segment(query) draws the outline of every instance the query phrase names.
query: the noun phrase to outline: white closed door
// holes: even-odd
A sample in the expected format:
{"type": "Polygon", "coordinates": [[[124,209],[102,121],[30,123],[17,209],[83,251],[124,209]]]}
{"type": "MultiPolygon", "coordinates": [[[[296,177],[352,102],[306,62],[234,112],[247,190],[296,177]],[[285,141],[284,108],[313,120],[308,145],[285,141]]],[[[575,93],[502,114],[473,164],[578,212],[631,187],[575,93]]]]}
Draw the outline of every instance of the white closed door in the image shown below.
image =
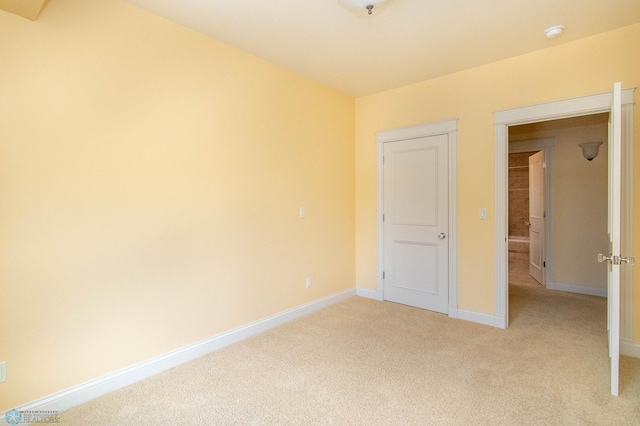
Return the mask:
{"type": "Polygon", "coordinates": [[[443,313],[447,312],[448,300],[448,135],[444,134],[384,144],[383,177],[384,181],[383,196],[384,215],[383,224],[383,258],[384,299],[390,301],[443,313]]]}
{"type": "Polygon", "coordinates": [[[529,157],[529,240],[530,244],[529,261],[529,273],[535,280],[544,285],[544,267],[545,263],[544,254],[544,227],[545,216],[544,193],[544,170],[545,164],[544,151],[541,151],[529,157]]]}

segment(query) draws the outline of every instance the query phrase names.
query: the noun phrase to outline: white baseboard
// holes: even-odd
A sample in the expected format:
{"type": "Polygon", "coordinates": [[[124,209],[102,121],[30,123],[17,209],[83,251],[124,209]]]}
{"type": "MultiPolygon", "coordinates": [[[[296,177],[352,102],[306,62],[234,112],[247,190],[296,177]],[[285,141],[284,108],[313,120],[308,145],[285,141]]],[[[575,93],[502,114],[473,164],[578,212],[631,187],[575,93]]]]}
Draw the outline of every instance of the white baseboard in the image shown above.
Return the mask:
{"type": "Polygon", "coordinates": [[[453,305],[449,305],[447,309],[448,309],[447,313],[450,318],[458,318],[458,310],[457,306],[453,305]]]}
{"type": "Polygon", "coordinates": [[[460,319],[473,322],[491,326],[498,327],[496,324],[496,318],[494,315],[473,311],[457,308],[457,318],[460,319]]]}
{"type": "MultiPolygon", "coordinates": [[[[505,328],[507,327],[501,324],[505,322],[503,318],[502,323],[499,318],[493,315],[467,310],[461,309],[449,304],[447,313],[450,318],[460,319],[492,326],[500,328],[505,328]]],[[[372,290],[358,287],[356,289],[356,295],[367,298],[379,301],[383,301],[383,291],[372,290]]]]}
{"type": "MultiPolygon", "coordinates": [[[[73,387],[15,408],[19,411],[63,411],[134,383],[227,346],[323,308],[356,295],[356,289],[349,289],[265,318],[159,356],[73,387]]],[[[0,419],[4,419],[6,412],[0,413],[0,419]]]]}
{"type": "Polygon", "coordinates": [[[572,284],[559,282],[547,281],[546,286],[547,289],[562,291],[581,294],[604,297],[607,297],[607,287],[595,287],[576,284],[572,284]]]}
{"type": "Polygon", "coordinates": [[[621,338],[620,345],[620,354],[631,357],[640,358],[640,343],[627,338],[621,338]]]}
{"type": "Polygon", "coordinates": [[[497,328],[506,329],[508,328],[507,320],[505,315],[497,315],[497,314],[493,316],[494,322],[493,321],[493,326],[497,328]]]}
{"type": "Polygon", "coordinates": [[[374,290],[358,287],[356,289],[356,295],[358,296],[367,298],[379,301],[383,301],[383,295],[382,291],[374,290]]]}

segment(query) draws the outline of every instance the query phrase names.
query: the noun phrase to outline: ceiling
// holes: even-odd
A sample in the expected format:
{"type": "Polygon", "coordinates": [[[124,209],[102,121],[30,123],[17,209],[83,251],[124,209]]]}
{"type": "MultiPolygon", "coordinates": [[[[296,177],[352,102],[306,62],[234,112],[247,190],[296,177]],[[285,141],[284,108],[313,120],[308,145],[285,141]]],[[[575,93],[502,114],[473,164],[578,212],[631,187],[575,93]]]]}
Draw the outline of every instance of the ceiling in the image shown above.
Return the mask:
{"type": "Polygon", "coordinates": [[[640,0],[393,0],[384,8],[367,15],[366,10],[356,11],[345,6],[341,0],[124,0],[134,4],[347,94],[357,97],[395,88],[526,53],[640,22],[640,0]],[[551,41],[544,36],[544,29],[559,24],[566,26],[564,34],[551,41]]]}
{"type": "MultiPolygon", "coordinates": [[[[123,0],[193,29],[349,95],[356,97],[380,92],[530,52],[640,22],[640,0],[392,0],[382,9],[375,8],[372,15],[345,6],[344,0],[123,0]],[[544,36],[544,29],[559,24],[566,26],[564,34],[551,41],[544,36]]],[[[0,7],[27,3],[42,4],[44,0],[0,0],[0,7]]]]}

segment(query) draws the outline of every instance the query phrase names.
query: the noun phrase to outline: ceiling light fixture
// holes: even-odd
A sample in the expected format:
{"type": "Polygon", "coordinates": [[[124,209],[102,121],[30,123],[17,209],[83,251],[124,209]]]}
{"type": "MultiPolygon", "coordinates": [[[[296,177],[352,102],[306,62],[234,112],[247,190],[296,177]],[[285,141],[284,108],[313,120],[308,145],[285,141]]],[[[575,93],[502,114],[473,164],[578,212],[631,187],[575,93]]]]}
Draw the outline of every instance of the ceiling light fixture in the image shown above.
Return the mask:
{"type": "Polygon", "coordinates": [[[549,28],[545,30],[545,34],[547,38],[551,39],[561,35],[564,30],[564,26],[562,25],[557,25],[549,28]]]}
{"type": "Polygon", "coordinates": [[[372,13],[374,8],[379,8],[389,0],[338,0],[342,3],[353,8],[361,10],[367,10],[367,12],[370,16],[372,13]]]}

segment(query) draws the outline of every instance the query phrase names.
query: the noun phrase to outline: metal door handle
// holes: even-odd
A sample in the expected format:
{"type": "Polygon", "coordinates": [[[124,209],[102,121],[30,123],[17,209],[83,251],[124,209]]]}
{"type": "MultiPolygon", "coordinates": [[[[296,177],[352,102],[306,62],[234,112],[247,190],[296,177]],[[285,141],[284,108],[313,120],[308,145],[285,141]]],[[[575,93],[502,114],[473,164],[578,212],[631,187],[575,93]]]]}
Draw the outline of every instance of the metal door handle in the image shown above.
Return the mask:
{"type": "Polygon", "coordinates": [[[622,263],[626,263],[630,265],[634,265],[635,261],[634,257],[623,257],[615,255],[611,255],[607,256],[602,254],[598,254],[597,258],[600,263],[607,261],[612,263],[614,265],[619,265],[622,263]]]}
{"type": "Polygon", "coordinates": [[[446,234],[442,233],[441,233],[437,235],[438,239],[443,240],[446,238],[446,234]]]}
{"type": "Polygon", "coordinates": [[[527,221],[524,222],[525,226],[531,226],[531,222],[527,221]]]}

